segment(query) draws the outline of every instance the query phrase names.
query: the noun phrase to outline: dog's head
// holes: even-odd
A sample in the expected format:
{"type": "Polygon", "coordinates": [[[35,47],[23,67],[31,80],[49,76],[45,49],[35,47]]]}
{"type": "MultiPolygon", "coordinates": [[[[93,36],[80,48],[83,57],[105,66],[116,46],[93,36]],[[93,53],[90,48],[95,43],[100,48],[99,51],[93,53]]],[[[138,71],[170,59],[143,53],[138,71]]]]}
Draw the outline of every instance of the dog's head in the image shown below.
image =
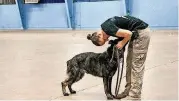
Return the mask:
{"type": "Polygon", "coordinates": [[[110,44],[110,45],[107,50],[108,55],[111,57],[113,54],[116,58],[117,54],[116,56],[116,51],[118,51],[119,55],[122,55],[125,50],[125,48],[126,44],[123,48],[124,49],[120,49],[122,50],[116,48],[116,46],[118,42],[123,40],[123,38],[117,38],[119,39],[111,40],[110,40],[108,44],[110,44]]]}

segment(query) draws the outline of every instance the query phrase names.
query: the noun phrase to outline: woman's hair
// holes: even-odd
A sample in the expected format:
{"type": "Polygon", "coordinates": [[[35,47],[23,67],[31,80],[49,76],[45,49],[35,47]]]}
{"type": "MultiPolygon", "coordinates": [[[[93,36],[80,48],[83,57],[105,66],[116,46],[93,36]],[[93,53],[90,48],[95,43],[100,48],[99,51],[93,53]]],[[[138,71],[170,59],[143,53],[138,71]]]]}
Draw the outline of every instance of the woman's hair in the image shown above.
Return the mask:
{"type": "Polygon", "coordinates": [[[89,34],[87,35],[87,39],[92,41],[93,44],[97,46],[100,46],[99,41],[99,35],[98,37],[97,32],[92,33],[94,34],[89,34]]]}

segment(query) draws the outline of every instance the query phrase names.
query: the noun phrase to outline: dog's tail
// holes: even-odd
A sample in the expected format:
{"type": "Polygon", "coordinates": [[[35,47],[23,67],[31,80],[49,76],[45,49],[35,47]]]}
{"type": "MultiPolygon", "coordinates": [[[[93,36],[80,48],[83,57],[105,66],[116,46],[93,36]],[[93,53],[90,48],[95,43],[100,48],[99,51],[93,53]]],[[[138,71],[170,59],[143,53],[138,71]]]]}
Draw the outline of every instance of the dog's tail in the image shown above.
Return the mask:
{"type": "Polygon", "coordinates": [[[71,70],[70,61],[69,59],[66,63],[67,63],[67,69],[66,73],[69,74],[70,70],[71,70]]]}

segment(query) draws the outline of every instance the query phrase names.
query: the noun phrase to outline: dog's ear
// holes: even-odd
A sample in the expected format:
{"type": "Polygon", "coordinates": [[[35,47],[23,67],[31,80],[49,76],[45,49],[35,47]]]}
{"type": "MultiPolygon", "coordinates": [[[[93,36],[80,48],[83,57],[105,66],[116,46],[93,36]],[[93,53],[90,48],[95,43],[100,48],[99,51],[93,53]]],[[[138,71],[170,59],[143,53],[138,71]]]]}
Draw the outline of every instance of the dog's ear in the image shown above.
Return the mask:
{"type": "Polygon", "coordinates": [[[114,40],[109,40],[108,44],[114,44],[114,40]]]}
{"type": "Polygon", "coordinates": [[[108,54],[112,55],[113,50],[113,46],[114,48],[117,43],[117,40],[116,39],[114,40],[109,40],[108,44],[110,44],[110,45],[107,49],[108,54]]]}
{"type": "Polygon", "coordinates": [[[114,45],[118,43],[118,42],[123,40],[125,38],[122,37],[120,37],[114,40],[111,40],[107,43],[113,45],[114,45]]]}

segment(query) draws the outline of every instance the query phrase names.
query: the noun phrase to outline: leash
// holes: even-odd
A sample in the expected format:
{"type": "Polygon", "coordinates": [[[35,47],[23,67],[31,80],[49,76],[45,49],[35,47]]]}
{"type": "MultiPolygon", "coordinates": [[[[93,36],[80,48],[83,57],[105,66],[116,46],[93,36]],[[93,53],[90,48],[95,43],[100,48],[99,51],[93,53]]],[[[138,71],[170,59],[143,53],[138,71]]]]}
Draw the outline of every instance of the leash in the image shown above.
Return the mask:
{"type": "Polygon", "coordinates": [[[117,78],[115,92],[115,96],[117,96],[118,95],[121,83],[123,73],[124,61],[124,53],[121,49],[120,51],[122,56],[123,57],[119,58],[119,51],[118,50],[116,51],[117,59],[118,69],[117,78]],[[120,63],[122,63],[121,73],[120,71],[120,63]],[[119,79],[119,75],[120,73],[120,77],[119,79]]]}
{"type": "Polygon", "coordinates": [[[120,50],[120,52],[122,56],[123,57],[119,58],[119,53],[118,49],[114,46],[113,49],[112,57],[110,61],[111,63],[114,57],[114,54],[115,50],[114,52],[115,48],[116,48],[117,64],[118,66],[117,65],[118,70],[117,74],[117,78],[115,90],[115,96],[117,96],[118,95],[121,82],[123,73],[124,61],[124,54],[123,50],[120,50]],[[120,71],[120,64],[122,61],[122,65],[121,74],[120,71]],[[119,77],[120,74],[120,79],[119,77]]]}

